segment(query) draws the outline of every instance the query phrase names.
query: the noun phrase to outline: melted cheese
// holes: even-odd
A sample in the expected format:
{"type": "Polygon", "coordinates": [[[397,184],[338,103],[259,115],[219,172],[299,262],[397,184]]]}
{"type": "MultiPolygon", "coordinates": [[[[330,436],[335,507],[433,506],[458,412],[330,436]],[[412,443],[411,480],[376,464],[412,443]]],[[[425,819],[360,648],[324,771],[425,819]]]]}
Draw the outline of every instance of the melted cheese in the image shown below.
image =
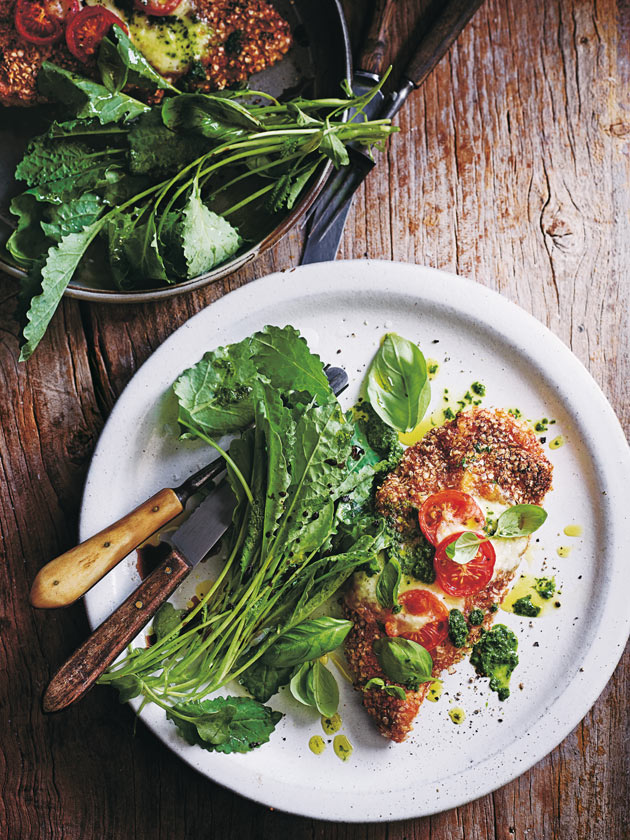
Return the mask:
{"type": "Polygon", "coordinates": [[[192,11],[191,0],[182,0],[172,14],[166,17],[149,16],[141,12],[128,13],[119,8],[112,0],[87,0],[88,5],[100,5],[110,10],[127,24],[131,40],[154,68],[164,75],[177,75],[187,72],[192,61],[202,59],[210,50],[213,40],[213,30],[204,22],[193,16],[192,11]]]}
{"type": "MultiPolygon", "coordinates": [[[[516,573],[529,546],[529,536],[513,539],[490,539],[496,554],[496,559],[492,581],[501,573],[516,573]]],[[[353,596],[357,603],[369,604],[377,613],[382,610],[376,595],[376,586],[379,574],[368,576],[363,572],[359,572],[354,575],[353,588],[353,596]]],[[[463,609],[465,598],[452,596],[444,592],[436,581],[432,584],[422,583],[409,576],[403,575],[399,589],[400,593],[413,589],[421,588],[430,591],[449,609],[463,609]]],[[[486,518],[496,520],[510,505],[502,505],[496,502],[490,502],[478,496],[473,496],[486,518]]],[[[438,541],[442,540],[451,534],[462,530],[462,524],[451,521],[443,521],[438,530],[438,541]]],[[[404,615],[404,622],[412,632],[420,629],[429,621],[423,616],[404,615]]],[[[384,564],[384,558],[381,554],[379,563],[384,564]]]]}

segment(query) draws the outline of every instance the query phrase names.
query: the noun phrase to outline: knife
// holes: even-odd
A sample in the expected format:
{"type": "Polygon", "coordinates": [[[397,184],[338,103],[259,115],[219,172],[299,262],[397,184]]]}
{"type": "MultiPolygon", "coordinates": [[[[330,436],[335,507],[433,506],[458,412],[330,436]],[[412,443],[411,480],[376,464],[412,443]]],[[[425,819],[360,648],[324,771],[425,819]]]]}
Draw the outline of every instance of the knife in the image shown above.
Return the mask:
{"type": "MultiPolygon", "coordinates": [[[[319,197],[309,218],[306,239],[301,264],[333,260],[339,247],[345,223],[355,192],[376,163],[364,147],[349,144],[350,163],[332,175],[319,197]]],[[[397,89],[385,98],[380,90],[365,108],[366,118],[375,119],[394,118],[411,92],[421,86],[430,73],[452,45],[483,0],[450,0],[441,6],[441,10],[432,24],[428,23],[414,54],[404,71],[397,89]]],[[[397,0],[378,0],[364,50],[358,62],[359,69],[353,74],[352,87],[356,94],[366,93],[380,82],[385,52],[385,35],[397,0]]]]}
{"type": "Polygon", "coordinates": [[[207,554],[223,534],[231,521],[236,501],[230,486],[224,481],[207,496],[184,523],[164,540],[171,545],[168,555],[129,597],[103,622],[54,675],[43,697],[43,711],[48,712],[59,711],[78,700],[91,688],[98,678],[151,619],[162,604],[207,554]]]}
{"type": "MultiPolygon", "coordinates": [[[[30,594],[30,603],[37,608],[55,608],[69,605],[84,594],[134,549],[182,512],[188,500],[196,493],[216,479],[225,469],[225,462],[220,458],[201,468],[178,487],[162,489],[127,515],[90,538],[51,561],[41,568],[33,583],[30,594]]],[[[327,365],[324,369],[331,388],[338,397],[348,385],[348,375],[344,369],[327,365]]]]}

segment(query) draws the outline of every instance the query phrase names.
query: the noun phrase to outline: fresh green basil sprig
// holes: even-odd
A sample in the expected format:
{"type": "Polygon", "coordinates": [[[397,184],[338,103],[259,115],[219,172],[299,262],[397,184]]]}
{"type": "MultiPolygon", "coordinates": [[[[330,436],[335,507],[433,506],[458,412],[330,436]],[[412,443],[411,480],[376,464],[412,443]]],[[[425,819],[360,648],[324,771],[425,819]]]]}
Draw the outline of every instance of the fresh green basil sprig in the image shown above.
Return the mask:
{"type": "MultiPolygon", "coordinates": [[[[530,535],[541,527],[547,517],[546,511],[538,505],[526,504],[511,506],[501,514],[497,522],[497,526],[492,538],[505,539],[514,539],[530,535]]],[[[473,532],[467,531],[446,547],[446,555],[456,563],[465,564],[473,560],[477,553],[480,545],[485,542],[489,541],[490,537],[481,538],[473,532]]]]}
{"type": "Polygon", "coordinates": [[[421,645],[413,641],[400,637],[389,637],[385,636],[374,641],[373,648],[374,652],[380,665],[387,677],[397,683],[401,683],[411,690],[417,690],[420,684],[432,680],[433,661],[428,651],[421,645]]]}
{"type": "Polygon", "coordinates": [[[363,688],[364,692],[371,689],[376,689],[383,690],[388,695],[396,697],[402,700],[406,700],[406,695],[404,689],[398,685],[388,684],[381,678],[372,678],[367,682],[363,688]]]}
{"type": "Polygon", "coordinates": [[[426,363],[424,356],[416,344],[394,333],[387,333],[369,368],[367,376],[367,394],[372,407],[385,423],[400,432],[407,433],[413,431],[422,419],[429,405],[431,395],[426,363]]]}
{"type": "Polygon", "coordinates": [[[395,609],[398,605],[398,592],[402,574],[400,563],[395,558],[391,558],[385,565],[376,583],[376,596],[381,606],[385,609],[395,609]]]}
{"type": "Polygon", "coordinates": [[[303,664],[291,679],[290,686],[291,693],[298,701],[307,706],[315,707],[320,714],[326,717],[332,717],[337,711],[339,700],[339,690],[335,679],[331,672],[318,659],[303,664]]]}

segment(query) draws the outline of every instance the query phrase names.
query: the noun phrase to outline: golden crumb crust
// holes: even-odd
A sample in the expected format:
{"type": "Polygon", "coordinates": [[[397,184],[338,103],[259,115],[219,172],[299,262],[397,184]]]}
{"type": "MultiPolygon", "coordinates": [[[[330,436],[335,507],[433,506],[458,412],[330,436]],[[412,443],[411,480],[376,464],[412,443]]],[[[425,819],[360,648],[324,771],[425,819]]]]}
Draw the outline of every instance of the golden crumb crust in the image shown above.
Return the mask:
{"type": "MultiPolygon", "coordinates": [[[[417,510],[428,496],[444,489],[456,489],[504,504],[540,504],[551,487],[552,467],[535,435],[530,428],[505,411],[475,408],[428,432],[422,440],[406,450],[398,466],[385,480],[376,493],[376,508],[402,531],[412,534],[418,530],[417,510]]],[[[345,615],[355,624],[345,641],[345,653],[355,676],[355,688],[361,691],[363,704],[384,736],[396,742],[403,741],[412,728],[413,721],[428,691],[428,684],[421,685],[419,691],[406,691],[405,701],[392,696],[379,689],[363,690],[367,681],[374,677],[386,678],[371,647],[375,640],[386,635],[380,618],[367,603],[357,603],[355,590],[349,587],[344,606],[345,615]]],[[[449,670],[469,652],[484,628],[489,629],[494,619],[493,606],[504,598],[517,572],[515,569],[499,573],[483,591],[464,598],[462,612],[466,618],[474,608],[485,612],[482,627],[470,627],[467,647],[457,648],[447,639],[432,652],[434,678],[449,670]]]]}
{"type": "MultiPolygon", "coordinates": [[[[354,675],[354,686],[362,695],[362,702],[369,715],[373,718],[380,733],[394,742],[403,742],[413,727],[413,722],[428,692],[430,683],[421,684],[418,691],[405,690],[405,700],[389,695],[377,688],[365,690],[364,686],[371,678],[380,678],[390,682],[382,670],[373,650],[373,641],[386,635],[376,616],[367,605],[359,605],[349,599],[343,605],[345,616],[353,622],[353,628],[345,639],[345,654],[354,675]]],[[[470,627],[468,643],[465,647],[457,648],[447,639],[431,652],[433,663],[432,677],[437,679],[443,671],[447,671],[464,658],[481,635],[482,628],[489,629],[493,621],[493,614],[489,609],[506,595],[517,571],[510,573],[503,573],[497,576],[485,590],[466,598],[462,612],[466,618],[473,609],[480,609],[485,613],[482,626],[470,627]]]]}
{"type": "Polygon", "coordinates": [[[447,488],[456,489],[504,504],[539,504],[551,488],[552,468],[537,437],[529,427],[505,411],[477,408],[457,415],[455,419],[431,430],[416,444],[406,450],[398,466],[385,480],[376,494],[376,505],[379,512],[403,528],[415,517],[415,512],[429,495],[447,488]]]}
{"type": "MultiPolygon", "coordinates": [[[[203,91],[218,90],[242,81],[279,61],[292,45],[292,36],[289,25],[267,0],[192,0],[193,12],[215,31],[214,45],[201,61],[207,78],[191,81],[191,85],[203,91]]],[[[84,64],[76,60],[66,48],[65,41],[49,46],[38,46],[27,43],[20,38],[13,24],[14,0],[0,0],[0,103],[6,106],[31,106],[45,101],[37,92],[37,75],[44,60],[48,60],[85,75],[96,75],[96,62],[84,64]]]]}

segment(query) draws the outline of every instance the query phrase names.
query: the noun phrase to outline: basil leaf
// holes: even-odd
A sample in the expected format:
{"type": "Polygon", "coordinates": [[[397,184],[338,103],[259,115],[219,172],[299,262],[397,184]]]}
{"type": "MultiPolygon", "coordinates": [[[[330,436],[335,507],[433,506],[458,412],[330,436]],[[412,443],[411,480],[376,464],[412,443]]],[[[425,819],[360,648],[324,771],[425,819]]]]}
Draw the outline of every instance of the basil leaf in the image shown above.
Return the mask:
{"type": "Polygon", "coordinates": [[[377,689],[383,689],[385,686],[385,681],[381,678],[371,678],[364,686],[364,690],[377,689]]]}
{"type": "Polygon", "coordinates": [[[547,513],[541,506],[529,504],[523,504],[510,507],[500,515],[494,537],[507,539],[528,536],[542,526],[547,518],[547,513]]]}
{"type": "Polygon", "coordinates": [[[397,685],[385,684],[384,680],[380,678],[371,678],[365,685],[363,690],[378,689],[383,690],[388,695],[397,697],[398,699],[405,700],[406,696],[405,690],[401,687],[397,685]]]}
{"type": "Polygon", "coordinates": [[[401,568],[399,563],[395,558],[391,558],[385,565],[378,579],[376,586],[376,595],[377,599],[383,608],[390,609],[398,605],[398,593],[401,577],[401,568]]]}
{"type": "Polygon", "coordinates": [[[367,394],[372,407],[385,423],[400,432],[408,433],[415,429],[424,415],[430,402],[430,386],[427,374],[426,362],[422,353],[414,343],[393,333],[388,333],[372,362],[367,375],[367,394]]]}
{"type": "Polygon", "coordinates": [[[401,687],[397,685],[385,685],[383,689],[387,695],[396,697],[401,700],[406,700],[406,695],[405,690],[401,687]]]}
{"type": "Polygon", "coordinates": [[[129,71],[127,66],[120,60],[117,50],[116,45],[106,37],[101,42],[98,55],[97,64],[101,76],[101,80],[105,87],[112,93],[117,93],[123,89],[127,83],[129,71]]]}
{"type": "Polygon", "coordinates": [[[374,641],[373,649],[379,663],[386,675],[395,682],[400,683],[413,690],[417,690],[419,684],[432,680],[433,661],[427,650],[416,642],[398,637],[382,637],[374,641]]]}
{"type": "Polygon", "coordinates": [[[302,665],[294,675],[290,682],[290,690],[293,697],[301,703],[308,706],[314,706],[315,702],[311,680],[312,662],[307,662],[302,665]]]}
{"type": "Polygon", "coordinates": [[[278,638],[262,657],[263,661],[269,665],[286,667],[299,665],[307,661],[314,660],[337,648],[345,639],[353,625],[351,621],[326,617],[304,621],[278,638]]]}
{"type": "Polygon", "coordinates": [[[318,660],[312,663],[311,678],[311,683],[315,705],[319,713],[326,717],[332,717],[337,711],[339,700],[339,690],[335,679],[331,672],[318,660]]]}
{"type": "Polygon", "coordinates": [[[450,543],[446,546],[445,553],[450,559],[459,564],[465,564],[473,560],[477,553],[482,540],[473,532],[467,531],[460,535],[458,539],[450,543]]]}
{"type": "Polygon", "coordinates": [[[317,659],[301,666],[290,682],[290,689],[293,696],[302,704],[316,708],[319,713],[326,717],[332,717],[337,711],[339,699],[339,692],[335,678],[327,668],[317,659]]]}

